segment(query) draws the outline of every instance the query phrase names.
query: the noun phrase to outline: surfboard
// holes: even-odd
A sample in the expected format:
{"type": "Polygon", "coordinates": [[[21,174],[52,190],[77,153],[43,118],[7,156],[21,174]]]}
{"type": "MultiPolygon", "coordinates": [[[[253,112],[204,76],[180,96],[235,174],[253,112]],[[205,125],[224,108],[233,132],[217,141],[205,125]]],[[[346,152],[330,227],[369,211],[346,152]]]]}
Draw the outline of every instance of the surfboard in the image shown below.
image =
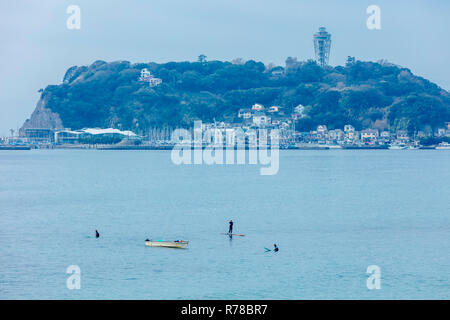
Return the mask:
{"type": "Polygon", "coordinates": [[[231,236],[229,235],[234,236],[246,236],[243,234],[236,234],[224,233],[220,233],[223,235],[227,235],[231,236]]]}
{"type": "Polygon", "coordinates": [[[265,247],[263,248],[267,251],[264,252],[268,252],[272,251],[272,250],[265,247]]]}

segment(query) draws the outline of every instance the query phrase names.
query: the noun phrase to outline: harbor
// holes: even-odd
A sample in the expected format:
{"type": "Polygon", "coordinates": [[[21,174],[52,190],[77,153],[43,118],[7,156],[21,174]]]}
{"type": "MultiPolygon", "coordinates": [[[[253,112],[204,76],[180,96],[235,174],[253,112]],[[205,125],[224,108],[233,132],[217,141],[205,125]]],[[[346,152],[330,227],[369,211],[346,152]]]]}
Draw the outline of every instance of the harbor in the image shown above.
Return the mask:
{"type": "MultiPolygon", "coordinates": [[[[343,129],[330,129],[325,125],[320,125],[314,130],[307,132],[302,132],[295,130],[295,123],[288,119],[283,123],[262,123],[254,118],[251,122],[233,123],[220,122],[208,123],[200,123],[199,127],[189,128],[153,128],[139,134],[131,131],[124,131],[112,128],[87,128],[79,130],[31,129],[25,129],[8,137],[0,138],[0,150],[62,149],[128,150],[170,150],[180,144],[185,148],[243,148],[247,149],[260,146],[262,142],[270,148],[277,147],[282,150],[334,150],[338,149],[349,150],[450,150],[450,122],[446,123],[446,127],[428,133],[419,131],[412,134],[405,131],[391,132],[387,130],[365,129],[359,131],[351,125],[345,125],[343,129]],[[181,129],[189,139],[181,140],[175,133],[181,129]],[[272,143],[270,132],[276,132],[276,144],[272,143]]],[[[260,104],[257,109],[263,108],[260,104]]]]}

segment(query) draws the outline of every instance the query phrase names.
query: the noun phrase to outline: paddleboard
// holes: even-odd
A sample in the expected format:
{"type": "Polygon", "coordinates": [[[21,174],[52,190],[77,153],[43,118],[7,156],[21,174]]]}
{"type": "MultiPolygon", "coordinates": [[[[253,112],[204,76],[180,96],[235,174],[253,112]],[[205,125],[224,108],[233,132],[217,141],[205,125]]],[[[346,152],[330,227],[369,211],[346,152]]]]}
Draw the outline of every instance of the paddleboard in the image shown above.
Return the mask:
{"type": "Polygon", "coordinates": [[[246,236],[243,234],[236,234],[224,233],[220,233],[223,235],[227,235],[231,236],[229,235],[234,236],[246,236]]]}

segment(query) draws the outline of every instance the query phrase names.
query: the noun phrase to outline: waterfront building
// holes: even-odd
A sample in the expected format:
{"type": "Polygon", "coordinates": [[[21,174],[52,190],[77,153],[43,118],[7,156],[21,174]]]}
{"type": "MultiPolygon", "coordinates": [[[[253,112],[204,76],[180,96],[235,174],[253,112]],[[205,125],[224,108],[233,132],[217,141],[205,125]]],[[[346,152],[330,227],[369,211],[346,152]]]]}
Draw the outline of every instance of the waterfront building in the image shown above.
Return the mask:
{"type": "Polygon", "coordinates": [[[349,125],[345,125],[344,128],[345,138],[347,142],[351,142],[355,140],[357,137],[355,129],[353,126],[348,124],[349,125]]]}
{"type": "Polygon", "coordinates": [[[55,140],[55,134],[54,130],[50,129],[40,128],[29,128],[24,130],[24,135],[27,140],[29,143],[38,144],[49,144],[54,142],[55,140]]]}
{"type": "Polygon", "coordinates": [[[344,131],[340,129],[335,129],[333,130],[329,130],[327,134],[327,137],[329,141],[337,141],[335,142],[343,141],[345,136],[344,131]]]}
{"type": "Polygon", "coordinates": [[[361,136],[361,140],[364,141],[373,141],[377,139],[379,135],[379,134],[378,130],[372,129],[364,129],[366,130],[362,130],[360,134],[361,136]]]}
{"type": "Polygon", "coordinates": [[[398,140],[400,142],[405,143],[409,142],[410,139],[407,131],[405,130],[398,130],[396,133],[396,140],[398,140]]]}
{"type": "Polygon", "coordinates": [[[82,132],[80,131],[63,130],[59,131],[55,131],[55,143],[60,144],[74,144],[79,143],[79,139],[82,132]]]}
{"type": "Polygon", "coordinates": [[[140,140],[140,137],[131,131],[122,131],[118,129],[110,128],[84,128],[84,129],[73,131],[69,129],[59,130],[54,132],[54,143],[61,144],[75,144],[80,143],[80,138],[85,138],[91,136],[96,136],[109,137],[120,136],[129,140],[140,140]]]}

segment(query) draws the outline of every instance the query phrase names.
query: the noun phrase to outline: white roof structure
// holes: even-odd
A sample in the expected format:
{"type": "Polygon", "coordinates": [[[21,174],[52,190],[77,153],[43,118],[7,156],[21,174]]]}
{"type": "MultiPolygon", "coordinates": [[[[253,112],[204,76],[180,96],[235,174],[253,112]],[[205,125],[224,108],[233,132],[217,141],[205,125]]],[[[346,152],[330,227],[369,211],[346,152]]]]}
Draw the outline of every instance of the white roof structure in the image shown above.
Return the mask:
{"type": "Polygon", "coordinates": [[[103,129],[97,128],[86,128],[88,129],[83,129],[81,130],[82,132],[94,135],[105,134],[118,134],[126,136],[138,136],[133,132],[128,130],[124,131],[112,128],[103,129]]]}

